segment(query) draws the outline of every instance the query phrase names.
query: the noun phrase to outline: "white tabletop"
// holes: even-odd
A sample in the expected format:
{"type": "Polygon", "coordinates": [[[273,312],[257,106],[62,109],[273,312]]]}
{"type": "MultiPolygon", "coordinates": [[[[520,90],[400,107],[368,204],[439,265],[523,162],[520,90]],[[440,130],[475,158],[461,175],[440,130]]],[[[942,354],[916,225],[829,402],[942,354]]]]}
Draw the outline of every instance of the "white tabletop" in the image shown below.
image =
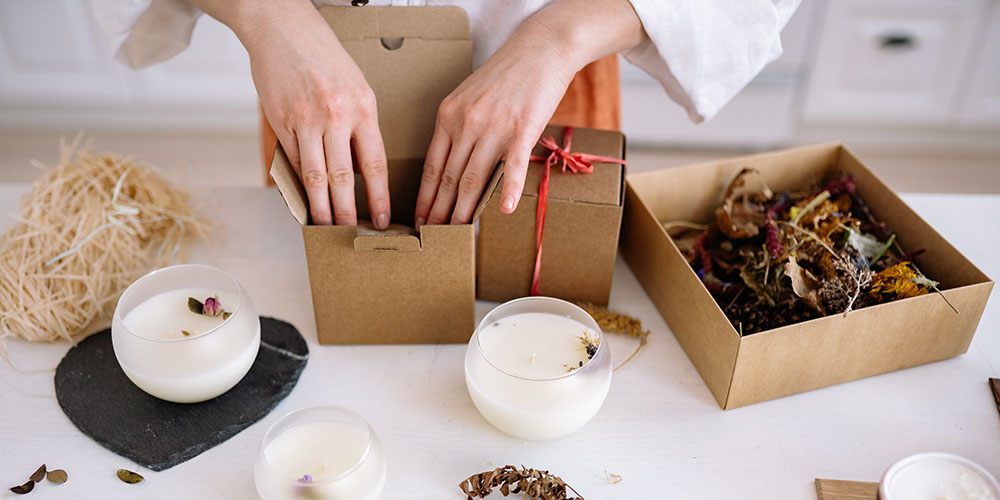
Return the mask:
{"type": "MultiPolygon", "coordinates": [[[[456,485],[471,474],[508,464],[550,469],[590,499],[815,499],[814,477],[875,481],[894,460],[921,451],[947,451],[968,457],[1000,476],[1000,417],[987,384],[988,377],[1000,377],[1000,293],[995,289],[968,354],[949,360],[723,412],[627,266],[618,259],[610,307],[638,316],[652,332],[648,346],[632,363],[616,373],[608,400],[592,422],[575,434],[555,442],[524,442],[494,430],[476,411],[466,391],[463,375],[464,345],[360,346],[318,346],[300,232],[275,191],[263,189],[222,189],[213,192],[210,203],[224,225],[213,251],[201,246],[188,260],[218,266],[230,271],[248,289],[261,313],[286,320],[298,327],[310,344],[310,360],[295,390],[270,415],[219,446],[169,470],[157,473],[138,469],[148,479],[140,485],[125,485],[114,476],[118,468],[136,468],[135,464],[108,451],[81,434],[62,413],[53,394],[53,370],[70,345],[7,342],[11,358],[21,370],[47,370],[37,374],[21,374],[0,361],[0,498],[16,497],[5,488],[21,483],[41,463],[67,470],[70,480],[63,486],[40,485],[28,498],[254,499],[252,463],[266,428],[280,416],[300,407],[329,402],[353,408],[367,419],[384,443],[389,459],[389,482],[383,499],[464,499],[456,485]],[[623,476],[621,483],[609,484],[604,470],[623,476]]],[[[1000,276],[999,196],[908,195],[903,198],[990,277],[1000,276]]],[[[26,185],[0,185],[0,215],[15,212],[26,185]]],[[[620,361],[633,350],[634,340],[611,336],[613,358],[620,361]]],[[[479,303],[476,310],[481,317],[493,304],[479,303]]],[[[0,230],[10,226],[10,217],[3,217],[0,230]]]]}

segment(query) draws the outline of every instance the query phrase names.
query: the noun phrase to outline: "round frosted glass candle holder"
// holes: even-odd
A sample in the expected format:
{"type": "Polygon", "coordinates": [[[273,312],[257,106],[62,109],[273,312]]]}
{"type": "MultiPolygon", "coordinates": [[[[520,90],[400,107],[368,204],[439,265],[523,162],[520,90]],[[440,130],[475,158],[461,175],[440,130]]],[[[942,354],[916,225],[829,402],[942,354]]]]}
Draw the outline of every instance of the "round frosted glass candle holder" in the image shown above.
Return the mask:
{"type": "Polygon", "coordinates": [[[599,411],[609,391],[612,377],[611,354],[601,329],[588,313],[572,303],[550,297],[527,297],[510,301],[498,306],[485,316],[470,340],[465,359],[465,374],[468,391],[477,409],[496,428],[515,437],[528,440],[549,440],[563,437],[583,427],[599,411]],[[553,350],[580,349],[565,359],[586,359],[587,352],[579,340],[572,341],[587,331],[598,340],[596,352],[587,361],[551,362],[564,352],[531,352],[547,344],[531,344],[532,337],[537,332],[544,336],[556,331],[571,336],[568,344],[559,338],[551,346],[553,350]],[[490,336],[502,331],[510,334],[510,342],[499,339],[483,342],[484,331],[490,336]],[[524,319],[533,314],[535,322],[522,321],[522,326],[517,326],[517,318],[524,319]],[[533,366],[535,362],[550,363],[547,367],[533,366]],[[539,314],[555,316],[542,319],[539,314]],[[503,328],[507,330],[487,330],[491,328],[503,328]]]}
{"type": "Polygon", "coordinates": [[[254,478],[257,491],[262,500],[309,499],[314,500],[375,500],[380,497],[386,483],[386,461],[383,449],[375,433],[360,415],[349,409],[336,406],[316,406],[297,410],[279,419],[266,433],[255,461],[254,478]]]}
{"type": "Polygon", "coordinates": [[[154,271],[138,279],[124,291],[117,304],[112,322],[112,338],[115,355],[126,376],[142,390],[158,398],[179,403],[195,403],[215,398],[232,388],[246,375],[256,358],[260,343],[260,323],[256,310],[245,289],[227,273],[213,267],[201,265],[176,265],[154,271]],[[193,297],[202,302],[208,297],[218,297],[223,310],[231,314],[224,318],[199,315],[188,309],[187,298],[193,294],[202,294],[193,297]]]}
{"type": "Polygon", "coordinates": [[[978,464],[960,456],[944,453],[922,453],[907,457],[890,466],[884,474],[879,486],[879,500],[936,500],[940,499],[959,500],[1000,500],[1000,485],[992,475],[978,464]]]}

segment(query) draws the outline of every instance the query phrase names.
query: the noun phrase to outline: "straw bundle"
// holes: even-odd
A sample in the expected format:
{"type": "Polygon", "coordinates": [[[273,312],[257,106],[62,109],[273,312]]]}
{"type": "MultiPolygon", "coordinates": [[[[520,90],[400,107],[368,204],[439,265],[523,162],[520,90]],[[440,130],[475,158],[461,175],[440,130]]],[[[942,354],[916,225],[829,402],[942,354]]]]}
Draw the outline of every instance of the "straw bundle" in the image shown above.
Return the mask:
{"type": "Polygon", "coordinates": [[[151,166],[113,154],[93,155],[87,150],[79,150],[79,136],[70,146],[63,142],[60,162],[35,181],[13,226],[0,239],[0,342],[13,335],[31,341],[74,340],[99,320],[107,320],[124,288],[141,275],[180,257],[184,240],[192,234],[204,235],[206,223],[196,216],[187,193],[171,184],[151,166]]]}

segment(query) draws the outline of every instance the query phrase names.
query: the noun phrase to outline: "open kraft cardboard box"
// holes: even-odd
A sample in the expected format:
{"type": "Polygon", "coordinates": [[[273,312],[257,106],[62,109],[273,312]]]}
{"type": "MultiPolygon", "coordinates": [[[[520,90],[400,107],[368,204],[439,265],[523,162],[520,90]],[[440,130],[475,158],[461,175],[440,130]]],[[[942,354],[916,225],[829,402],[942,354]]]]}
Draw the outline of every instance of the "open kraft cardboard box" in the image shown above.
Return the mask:
{"type": "MultiPolygon", "coordinates": [[[[621,164],[594,162],[594,172],[586,174],[561,171],[559,163],[551,168],[539,284],[540,294],[575,302],[580,301],[606,305],[610,294],[623,207],[625,167],[621,164]]],[[[544,171],[544,161],[529,164],[522,197],[513,214],[502,214],[496,201],[486,204],[480,218],[477,269],[477,297],[482,300],[501,302],[529,295],[536,257],[536,218],[539,188],[544,171]]],[[[574,127],[571,151],[624,159],[625,137],[621,132],[574,127]]],[[[554,138],[557,144],[565,146],[564,127],[549,125],[541,136],[554,138]]],[[[537,144],[532,155],[545,157],[549,151],[537,144]]],[[[501,186],[498,182],[494,199],[499,200],[501,186]]]]}
{"type": "Polygon", "coordinates": [[[628,176],[622,235],[622,254],[722,408],[729,409],[956,356],[968,350],[994,283],[914,212],[842,144],[827,144],[766,153],[628,176]],[[941,282],[940,289],[960,313],[956,314],[937,292],[827,317],[740,337],[661,224],[670,221],[706,222],[712,219],[713,210],[721,204],[724,187],[742,166],[759,169],[763,181],[777,193],[803,189],[841,170],[854,176],[858,193],[870,206],[874,215],[896,231],[898,243],[906,250],[927,249],[916,263],[927,277],[941,282]]]}
{"type": "MultiPolygon", "coordinates": [[[[423,225],[417,234],[359,234],[355,226],[312,226],[305,192],[279,144],[272,161],[271,176],[294,218],[301,224],[319,342],[325,344],[467,343],[475,327],[475,233],[473,225],[423,225]]],[[[321,7],[319,11],[362,70],[377,99],[379,123],[387,153],[393,223],[411,227],[425,156],[432,135],[439,104],[473,69],[468,15],[461,7],[368,7],[321,7]]],[[[359,222],[369,217],[363,180],[357,175],[355,181],[359,222]]],[[[492,178],[476,211],[477,218],[497,182],[498,174],[492,178]]]]}

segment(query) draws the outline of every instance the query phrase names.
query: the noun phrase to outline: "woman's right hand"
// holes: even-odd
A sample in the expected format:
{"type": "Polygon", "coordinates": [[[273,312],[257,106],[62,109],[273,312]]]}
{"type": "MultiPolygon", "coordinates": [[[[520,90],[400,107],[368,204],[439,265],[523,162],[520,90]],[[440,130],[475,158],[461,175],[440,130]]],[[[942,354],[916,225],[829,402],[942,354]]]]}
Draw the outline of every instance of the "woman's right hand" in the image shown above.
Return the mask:
{"type": "Polygon", "coordinates": [[[308,197],[312,223],[318,225],[356,225],[357,219],[354,191],[354,171],[358,168],[364,179],[372,222],[380,230],[389,226],[390,206],[386,155],[378,124],[375,96],[359,68],[309,0],[288,0],[274,2],[258,2],[256,11],[249,8],[238,14],[240,21],[230,24],[248,50],[253,78],[265,114],[283,147],[293,168],[300,178],[308,197]]]}

